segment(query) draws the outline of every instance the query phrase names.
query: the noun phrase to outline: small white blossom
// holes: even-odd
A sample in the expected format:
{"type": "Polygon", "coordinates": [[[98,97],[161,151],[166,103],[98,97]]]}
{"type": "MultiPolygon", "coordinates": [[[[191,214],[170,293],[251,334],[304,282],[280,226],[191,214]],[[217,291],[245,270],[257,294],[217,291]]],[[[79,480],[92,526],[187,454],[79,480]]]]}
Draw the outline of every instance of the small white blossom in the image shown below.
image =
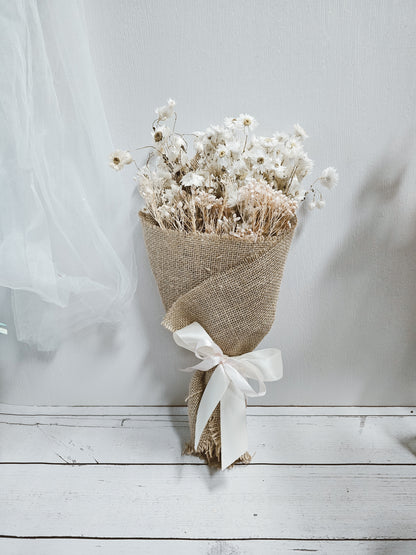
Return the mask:
{"type": "Polygon", "coordinates": [[[224,120],[224,126],[228,129],[232,130],[236,128],[238,125],[238,119],[235,117],[226,117],[224,120]]]}
{"type": "Polygon", "coordinates": [[[248,114],[240,114],[238,118],[237,119],[236,126],[242,129],[254,129],[258,124],[254,117],[248,114]]]}
{"type": "Polygon", "coordinates": [[[155,143],[160,143],[164,141],[171,135],[172,131],[168,126],[165,126],[161,125],[163,126],[159,126],[153,131],[152,136],[155,143]]]}
{"type": "Polygon", "coordinates": [[[227,141],[230,137],[228,130],[224,127],[216,125],[211,125],[206,131],[205,135],[207,142],[209,142],[213,145],[218,145],[223,143],[227,141]]]}
{"type": "Polygon", "coordinates": [[[313,161],[305,154],[303,157],[299,158],[296,164],[296,175],[300,182],[301,181],[312,171],[313,167],[313,161]]]}
{"type": "Polygon", "coordinates": [[[322,173],[319,179],[321,181],[322,185],[330,189],[334,188],[337,184],[339,178],[338,173],[335,168],[331,167],[327,167],[322,173]]]}
{"type": "Polygon", "coordinates": [[[219,158],[224,158],[228,156],[229,155],[229,151],[227,147],[224,145],[219,145],[216,149],[216,153],[219,158]]]}
{"type": "Polygon", "coordinates": [[[258,137],[257,140],[257,144],[262,148],[269,154],[272,156],[274,152],[278,145],[278,141],[275,138],[271,137],[258,137]]]}
{"type": "Polygon", "coordinates": [[[120,150],[116,150],[111,154],[110,159],[110,166],[117,171],[121,170],[124,166],[130,164],[132,160],[131,154],[127,151],[120,150]]]}
{"type": "Polygon", "coordinates": [[[325,201],[326,200],[320,199],[316,204],[318,209],[320,209],[324,208],[326,204],[325,201]]]}
{"type": "MultiPolygon", "coordinates": [[[[238,188],[236,183],[234,182],[227,187],[226,192],[226,206],[230,208],[234,208],[237,205],[238,201],[238,188]]],[[[237,217],[235,214],[233,215],[237,217]]]]}
{"type": "Polygon", "coordinates": [[[296,176],[292,179],[292,183],[290,189],[290,193],[294,195],[299,201],[304,199],[306,195],[307,191],[307,190],[302,187],[299,181],[296,176]]]}
{"type": "Polygon", "coordinates": [[[280,132],[276,132],[273,134],[273,138],[279,143],[284,143],[288,139],[288,135],[285,133],[280,132]]]}
{"type": "Polygon", "coordinates": [[[167,104],[161,107],[157,108],[156,109],[155,111],[158,116],[158,120],[160,121],[164,121],[168,119],[173,115],[176,104],[174,100],[170,98],[167,103],[167,104]]]}
{"type": "Polygon", "coordinates": [[[237,139],[232,139],[227,145],[229,150],[232,157],[235,158],[239,158],[242,153],[243,149],[244,143],[237,139]]]}
{"type": "Polygon", "coordinates": [[[181,182],[182,186],[187,187],[191,186],[197,188],[202,186],[204,182],[204,177],[193,172],[188,172],[181,180],[181,182]]]}
{"type": "Polygon", "coordinates": [[[286,166],[277,166],[274,170],[274,172],[277,178],[280,179],[284,179],[288,177],[288,173],[289,173],[286,166]]]}
{"type": "Polygon", "coordinates": [[[163,195],[164,199],[167,203],[171,203],[174,199],[175,195],[172,189],[165,189],[163,195]]]}
{"type": "Polygon", "coordinates": [[[308,203],[308,209],[311,210],[315,209],[316,207],[316,203],[313,201],[312,201],[308,203]]]}
{"type": "Polygon", "coordinates": [[[179,135],[176,134],[171,137],[171,141],[170,142],[173,147],[177,149],[185,149],[186,145],[186,144],[183,138],[179,135]]]}
{"type": "Polygon", "coordinates": [[[229,174],[234,176],[243,178],[246,177],[246,176],[248,172],[246,164],[244,159],[242,158],[241,158],[234,161],[233,162],[229,169],[229,174]]]}
{"type": "Polygon", "coordinates": [[[298,123],[294,125],[294,128],[295,136],[302,140],[303,140],[309,137],[308,136],[303,128],[298,124],[298,123]]]}
{"type": "Polygon", "coordinates": [[[301,143],[294,137],[293,137],[286,141],[285,146],[286,151],[285,154],[289,159],[293,159],[302,157],[303,153],[303,148],[301,143]]]}

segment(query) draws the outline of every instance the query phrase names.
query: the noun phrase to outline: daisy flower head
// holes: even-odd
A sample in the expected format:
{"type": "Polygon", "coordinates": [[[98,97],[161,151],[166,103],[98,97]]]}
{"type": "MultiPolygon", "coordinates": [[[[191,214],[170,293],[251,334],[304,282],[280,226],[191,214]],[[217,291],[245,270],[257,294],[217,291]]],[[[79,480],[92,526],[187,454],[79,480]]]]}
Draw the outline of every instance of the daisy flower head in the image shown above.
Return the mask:
{"type": "Polygon", "coordinates": [[[299,181],[296,176],[292,179],[292,183],[290,187],[290,193],[299,201],[304,200],[307,192],[307,190],[302,187],[300,182],[299,181]]]}
{"type": "Polygon", "coordinates": [[[110,161],[109,165],[115,170],[118,171],[122,169],[126,165],[131,164],[132,160],[131,154],[127,151],[117,150],[112,153],[110,157],[110,161]]]}
{"type": "Polygon", "coordinates": [[[284,179],[288,177],[289,173],[288,169],[287,167],[283,165],[278,165],[274,170],[274,172],[277,178],[280,179],[284,179]]]}
{"type": "Polygon", "coordinates": [[[253,130],[258,124],[254,117],[248,114],[240,114],[237,120],[236,126],[241,129],[248,130],[253,130]]]}
{"type": "Polygon", "coordinates": [[[197,132],[193,132],[194,137],[194,147],[196,152],[198,153],[202,153],[204,149],[205,143],[205,134],[204,132],[196,131],[197,132]]]}
{"type": "Polygon", "coordinates": [[[275,138],[271,137],[267,137],[259,136],[261,137],[257,137],[256,141],[260,146],[262,148],[267,152],[271,154],[274,153],[274,152],[278,145],[278,141],[275,138]]]}
{"type": "Polygon", "coordinates": [[[159,126],[158,125],[152,134],[154,142],[157,143],[163,142],[165,140],[170,136],[172,131],[169,127],[165,126],[159,126]]]}
{"type": "Polygon", "coordinates": [[[185,141],[182,136],[175,134],[174,134],[171,139],[171,141],[170,141],[173,148],[179,149],[186,150],[186,145],[185,141]]]}
{"type": "Polygon", "coordinates": [[[312,160],[305,154],[303,156],[298,159],[296,166],[296,175],[300,182],[301,180],[305,178],[308,174],[310,174],[312,170],[314,165],[312,160]]]}
{"type": "Polygon", "coordinates": [[[224,120],[224,126],[228,129],[232,130],[236,128],[238,125],[238,118],[234,117],[226,117],[224,120]]]}
{"type": "Polygon", "coordinates": [[[243,150],[244,145],[242,141],[233,139],[232,141],[228,142],[228,144],[227,145],[230,153],[233,158],[239,158],[243,150]]]}
{"type": "Polygon", "coordinates": [[[339,179],[339,177],[338,173],[336,169],[332,167],[329,167],[322,171],[320,178],[318,179],[321,181],[322,185],[330,189],[334,188],[337,184],[339,179]]]}
{"type": "Polygon", "coordinates": [[[275,132],[272,136],[277,142],[278,143],[284,143],[288,139],[288,135],[286,133],[280,132],[275,132]]]}
{"type": "Polygon", "coordinates": [[[208,142],[212,143],[212,145],[218,145],[224,143],[228,138],[228,130],[224,127],[217,125],[212,125],[207,128],[205,135],[208,142]]]}
{"type": "Polygon", "coordinates": [[[302,155],[302,146],[296,138],[293,137],[288,139],[285,144],[286,151],[285,153],[287,157],[292,159],[298,157],[302,155]]]}
{"type": "Polygon", "coordinates": [[[164,121],[168,119],[173,115],[176,104],[176,103],[173,99],[169,98],[167,104],[161,107],[157,107],[155,111],[158,117],[158,121],[164,121]]]}
{"type": "Polygon", "coordinates": [[[216,151],[217,156],[222,159],[228,156],[229,152],[229,150],[226,145],[219,144],[221,145],[217,146],[216,151]]]}
{"type": "Polygon", "coordinates": [[[297,138],[301,140],[308,138],[308,136],[303,128],[298,124],[298,123],[294,125],[294,133],[297,138]]]}

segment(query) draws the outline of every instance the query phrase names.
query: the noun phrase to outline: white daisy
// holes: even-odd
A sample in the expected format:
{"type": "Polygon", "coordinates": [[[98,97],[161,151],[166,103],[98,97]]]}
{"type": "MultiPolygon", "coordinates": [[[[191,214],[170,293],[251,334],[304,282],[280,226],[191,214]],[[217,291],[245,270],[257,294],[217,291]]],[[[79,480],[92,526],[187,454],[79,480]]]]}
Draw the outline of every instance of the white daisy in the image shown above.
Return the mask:
{"type": "Polygon", "coordinates": [[[301,180],[305,178],[308,174],[310,174],[313,168],[313,162],[306,154],[298,160],[296,166],[296,175],[300,182],[301,180]]]}
{"type": "Polygon", "coordinates": [[[236,126],[242,129],[251,130],[255,128],[258,124],[254,117],[248,114],[240,114],[237,120],[236,126]]]}
{"type": "Polygon", "coordinates": [[[275,168],[274,171],[275,174],[278,179],[283,179],[287,178],[289,173],[287,168],[285,167],[287,166],[279,166],[275,168]]]}
{"type": "Polygon", "coordinates": [[[222,159],[226,158],[229,154],[229,152],[228,148],[224,145],[218,145],[216,149],[216,154],[218,157],[218,158],[222,159]]]}
{"type": "Polygon", "coordinates": [[[227,145],[232,157],[235,158],[239,158],[243,150],[244,144],[244,143],[236,139],[231,141],[227,144],[227,145]]]}
{"type": "Polygon", "coordinates": [[[236,128],[238,124],[238,119],[235,117],[226,117],[224,120],[224,126],[228,129],[232,130],[236,128]]]}
{"type": "Polygon", "coordinates": [[[121,170],[124,166],[131,163],[132,159],[131,154],[127,151],[120,150],[116,150],[111,154],[110,159],[110,166],[117,171],[121,170]]]}
{"type": "Polygon", "coordinates": [[[156,109],[155,111],[158,116],[158,120],[160,121],[164,121],[168,119],[173,115],[176,104],[174,100],[170,98],[167,103],[167,104],[161,107],[157,108],[156,109]]]}
{"type": "Polygon", "coordinates": [[[295,196],[297,200],[304,200],[307,191],[303,188],[302,188],[300,183],[296,177],[296,176],[292,179],[292,183],[290,187],[290,193],[295,196]]]}
{"type": "Polygon", "coordinates": [[[154,131],[152,134],[154,142],[157,143],[163,142],[165,140],[171,135],[172,131],[168,126],[158,126],[154,131]]]}
{"type": "Polygon", "coordinates": [[[330,189],[334,188],[337,185],[339,177],[338,173],[336,169],[332,167],[329,167],[322,171],[320,178],[318,179],[321,181],[322,185],[330,189]]]}
{"type": "Polygon", "coordinates": [[[308,138],[308,136],[303,128],[298,124],[298,123],[294,125],[294,128],[295,136],[301,140],[308,138]]]}

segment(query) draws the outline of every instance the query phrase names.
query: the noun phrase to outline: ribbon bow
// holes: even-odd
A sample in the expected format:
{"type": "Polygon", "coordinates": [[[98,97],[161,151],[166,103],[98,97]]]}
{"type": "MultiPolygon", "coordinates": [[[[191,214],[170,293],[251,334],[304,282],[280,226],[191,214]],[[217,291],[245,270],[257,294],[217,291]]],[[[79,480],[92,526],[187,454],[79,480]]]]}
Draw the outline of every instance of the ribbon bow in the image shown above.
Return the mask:
{"type": "Polygon", "coordinates": [[[246,418],[246,397],[256,397],[263,396],[266,391],[264,382],[279,380],[283,374],[282,360],[280,350],[274,349],[264,349],[233,357],[225,355],[221,349],[198,322],[193,323],[173,333],[173,338],[178,345],[195,353],[196,357],[202,359],[200,363],[181,371],[190,372],[195,370],[206,371],[216,367],[206,387],[200,402],[197,415],[195,433],[195,449],[197,449],[202,433],[211,415],[220,401],[221,440],[221,469],[225,469],[247,451],[248,445],[246,418]],[[257,392],[246,379],[257,380],[258,384],[257,392]]]}

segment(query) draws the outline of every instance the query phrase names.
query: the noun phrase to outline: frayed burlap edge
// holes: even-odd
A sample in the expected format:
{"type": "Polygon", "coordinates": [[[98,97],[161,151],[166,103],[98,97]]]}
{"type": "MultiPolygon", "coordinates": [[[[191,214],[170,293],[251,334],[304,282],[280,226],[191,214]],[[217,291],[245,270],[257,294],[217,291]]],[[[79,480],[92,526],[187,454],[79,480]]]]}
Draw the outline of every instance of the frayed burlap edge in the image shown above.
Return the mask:
{"type": "MultiPolygon", "coordinates": [[[[191,433],[191,441],[187,442],[183,451],[183,455],[194,455],[207,462],[208,465],[217,468],[221,468],[221,429],[220,404],[219,402],[209,419],[202,433],[197,449],[195,449],[195,429],[198,410],[200,402],[206,387],[215,369],[211,369],[209,372],[196,371],[192,376],[189,387],[189,394],[185,401],[187,402],[190,429],[191,433]]],[[[252,456],[247,452],[231,464],[228,468],[232,467],[236,464],[250,464],[252,456]]]]}
{"type": "MultiPolygon", "coordinates": [[[[191,442],[187,442],[182,452],[183,455],[190,455],[195,456],[205,461],[211,468],[221,469],[221,450],[217,448],[217,445],[212,443],[208,445],[206,444],[199,443],[197,452],[191,442]],[[215,448],[211,450],[211,444],[215,448]]],[[[250,464],[252,457],[247,451],[245,454],[238,459],[233,463],[226,468],[230,469],[238,464],[242,464],[246,465],[250,464]]]]}

